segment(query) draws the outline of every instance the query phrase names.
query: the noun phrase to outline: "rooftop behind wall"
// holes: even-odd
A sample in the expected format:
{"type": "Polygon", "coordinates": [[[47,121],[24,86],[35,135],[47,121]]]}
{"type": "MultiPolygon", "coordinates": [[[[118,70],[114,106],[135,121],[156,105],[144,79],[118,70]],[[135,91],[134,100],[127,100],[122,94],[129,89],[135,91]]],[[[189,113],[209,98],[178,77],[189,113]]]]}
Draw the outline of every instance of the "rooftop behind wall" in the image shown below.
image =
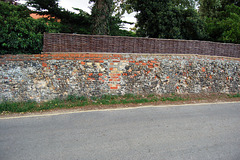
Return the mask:
{"type": "Polygon", "coordinates": [[[113,36],[93,35],[89,35],[54,33],[44,33],[44,41],[43,52],[98,52],[121,53],[144,53],[173,54],[196,54],[203,55],[222,56],[235,57],[240,58],[240,44],[222,43],[210,42],[206,41],[188,40],[161,39],[145,38],[125,37],[113,36]]]}

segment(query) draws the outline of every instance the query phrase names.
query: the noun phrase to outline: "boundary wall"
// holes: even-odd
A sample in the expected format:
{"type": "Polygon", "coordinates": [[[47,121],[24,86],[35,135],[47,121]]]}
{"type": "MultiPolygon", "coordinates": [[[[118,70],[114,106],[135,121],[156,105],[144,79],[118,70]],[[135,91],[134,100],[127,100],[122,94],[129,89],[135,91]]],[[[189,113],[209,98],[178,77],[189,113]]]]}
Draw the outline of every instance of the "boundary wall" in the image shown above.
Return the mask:
{"type": "Polygon", "coordinates": [[[124,94],[128,93],[141,94],[158,94],[175,93],[182,94],[205,93],[239,93],[240,89],[240,58],[222,57],[197,55],[165,54],[146,54],[142,53],[137,54],[113,53],[94,53],[82,52],[80,53],[50,53],[31,55],[0,55],[0,101],[8,100],[17,101],[23,101],[32,100],[40,102],[50,100],[59,97],[65,97],[69,95],[88,96],[100,96],[106,94],[124,94]]]}

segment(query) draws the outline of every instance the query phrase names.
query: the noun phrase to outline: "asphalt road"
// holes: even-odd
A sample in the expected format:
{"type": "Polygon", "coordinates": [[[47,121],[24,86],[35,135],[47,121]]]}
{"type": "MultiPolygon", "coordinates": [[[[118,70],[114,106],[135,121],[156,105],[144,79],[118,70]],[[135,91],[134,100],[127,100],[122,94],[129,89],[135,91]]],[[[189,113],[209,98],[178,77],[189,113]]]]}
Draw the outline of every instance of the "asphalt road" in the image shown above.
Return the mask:
{"type": "Polygon", "coordinates": [[[34,117],[11,119],[0,119],[0,160],[100,160],[240,160],[240,103],[230,103],[228,104],[192,105],[188,106],[160,107],[153,107],[134,109],[107,111],[100,111],[76,113],[61,115],[57,115],[38,117],[34,117]]]}

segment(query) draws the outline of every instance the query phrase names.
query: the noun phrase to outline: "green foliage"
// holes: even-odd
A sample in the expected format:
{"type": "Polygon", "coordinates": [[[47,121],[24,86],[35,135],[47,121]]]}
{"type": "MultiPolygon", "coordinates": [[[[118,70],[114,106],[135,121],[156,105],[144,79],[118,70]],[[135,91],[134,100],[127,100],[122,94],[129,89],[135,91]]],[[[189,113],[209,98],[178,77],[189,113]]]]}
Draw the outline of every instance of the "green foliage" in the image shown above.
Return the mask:
{"type": "Polygon", "coordinates": [[[113,18],[113,15],[110,19],[110,35],[113,36],[125,36],[136,37],[136,34],[133,32],[121,29],[122,27],[122,25],[121,25],[123,22],[119,17],[115,16],[113,18]]]}
{"type": "Polygon", "coordinates": [[[219,17],[219,13],[223,11],[225,11],[225,7],[228,5],[232,5],[232,4],[237,6],[240,7],[240,1],[238,0],[198,0],[199,2],[199,11],[201,16],[203,17],[207,16],[205,17],[211,18],[209,17],[213,18],[217,18],[219,17]]]}
{"type": "Polygon", "coordinates": [[[42,12],[44,9],[44,12],[53,16],[56,16],[60,11],[61,13],[61,9],[60,9],[58,4],[58,0],[27,0],[27,4],[32,7],[36,9],[37,12],[42,12]]]}
{"type": "Polygon", "coordinates": [[[162,96],[161,101],[165,102],[163,101],[181,101],[186,100],[182,98],[177,96],[172,96],[174,97],[163,97],[162,96]]]}
{"type": "Polygon", "coordinates": [[[199,0],[199,11],[202,17],[206,16],[209,17],[217,17],[218,12],[221,8],[222,7],[221,2],[221,0],[199,0]]]}
{"type": "Polygon", "coordinates": [[[35,108],[37,103],[36,102],[32,102],[31,101],[27,102],[4,102],[0,103],[0,113],[5,112],[3,111],[14,112],[25,112],[30,111],[34,108],[35,108]]]}
{"type": "Polygon", "coordinates": [[[60,32],[67,33],[71,33],[86,34],[90,34],[91,32],[91,28],[88,26],[91,26],[91,19],[90,15],[86,12],[80,9],[76,8],[73,8],[79,12],[78,14],[68,11],[67,11],[64,9],[62,9],[60,13],[57,15],[55,15],[61,19],[61,25],[60,32]]]}
{"type": "Polygon", "coordinates": [[[199,0],[172,0],[172,1],[174,5],[183,9],[192,8],[193,9],[197,7],[198,1],[199,0]]]}
{"type": "Polygon", "coordinates": [[[136,95],[128,93],[128,94],[123,95],[123,97],[127,99],[134,98],[135,98],[136,95]]]}
{"type": "Polygon", "coordinates": [[[42,45],[43,33],[46,32],[53,32],[57,29],[50,21],[48,26],[45,21],[41,19],[40,20],[36,20],[32,19],[29,15],[30,12],[26,7],[22,6],[15,6],[7,3],[1,2],[0,3],[0,54],[19,54],[23,53],[27,54],[32,53],[40,53],[42,49],[42,45]]]}
{"type": "Polygon", "coordinates": [[[136,16],[137,20],[138,20],[137,25],[138,29],[137,34],[141,36],[147,36],[155,38],[163,38],[186,39],[203,39],[207,36],[204,30],[204,24],[197,13],[194,9],[190,7],[186,9],[185,7],[181,7],[178,5],[176,5],[176,1],[166,0],[151,0],[147,1],[143,0],[129,0],[129,3],[131,3],[134,10],[138,12],[136,16]]]}
{"type": "Polygon", "coordinates": [[[238,94],[229,94],[228,97],[231,98],[239,98],[240,97],[240,93],[236,93],[238,94]]]}
{"type": "Polygon", "coordinates": [[[4,102],[0,103],[0,113],[5,112],[30,112],[37,111],[50,110],[60,108],[65,108],[78,107],[90,105],[101,105],[120,104],[124,104],[135,103],[133,104],[142,103],[154,102],[163,101],[179,101],[186,100],[182,98],[175,95],[171,95],[168,97],[161,97],[157,95],[152,94],[144,96],[142,95],[128,94],[122,95],[124,96],[118,95],[111,95],[105,94],[107,95],[103,95],[100,97],[92,97],[88,98],[84,96],[70,95],[63,99],[57,98],[53,100],[45,102],[39,103],[34,102],[30,101],[26,102],[4,102]]]}
{"type": "Polygon", "coordinates": [[[235,94],[216,94],[204,96],[203,95],[201,99],[197,96],[195,96],[191,97],[190,95],[184,98],[181,96],[177,95],[173,93],[174,94],[165,95],[161,95],[163,96],[153,94],[145,95],[126,94],[124,95],[103,95],[99,97],[92,97],[86,98],[88,97],[82,96],[70,95],[65,98],[57,98],[53,100],[39,103],[31,101],[23,102],[4,102],[0,103],[0,113],[17,112],[29,112],[49,110],[57,109],[62,108],[67,108],[87,106],[90,105],[90,106],[95,105],[105,105],[122,104],[126,104],[133,103],[131,104],[146,103],[152,102],[156,104],[155,102],[160,102],[161,105],[165,102],[185,101],[202,100],[210,100],[215,99],[219,100],[219,99],[223,98],[223,100],[226,100],[226,98],[239,98],[240,94],[239,93],[235,94]]]}
{"type": "Polygon", "coordinates": [[[72,102],[79,101],[83,102],[87,101],[87,98],[84,96],[79,96],[81,97],[74,95],[68,95],[66,99],[68,101],[74,101],[72,102]]]}
{"type": "Polygon", "coordinates": [[[233,4],[231,5],[227,5],[225,8],[225,10],[218,13],[218,17],[217,18],[211,17],[205,17],[207,25],[207,30],[209,34],[209,40],[214,41],[224,42],[233,43],[240,43],[240,7],[237,6],[233,4]]]}
{"type": "Polygon", "coordinates": [[[50,15],[53,17],[55,17],[61,20],[60,24],[59,25],[59,32],[66,33],[71,33],[86,34],[90,34],[91,32],[91,28],[88,26],[91,26],[91,18],[89,14],[81,9],[75,8],[74,9],[79,12],[78,14],[68,11],[58,6],[58,0],[49,0],[51,1],[45,0],[28,0],[28,5],[34,8],[35,8],[37,13],[43,15],[50,15]]]}

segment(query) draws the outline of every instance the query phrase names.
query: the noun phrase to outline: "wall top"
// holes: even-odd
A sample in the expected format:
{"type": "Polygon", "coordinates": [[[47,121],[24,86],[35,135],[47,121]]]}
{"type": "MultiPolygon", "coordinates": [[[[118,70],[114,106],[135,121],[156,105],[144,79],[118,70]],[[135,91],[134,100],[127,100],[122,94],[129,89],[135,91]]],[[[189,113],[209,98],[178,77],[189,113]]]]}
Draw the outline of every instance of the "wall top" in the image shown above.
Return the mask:
{"type": "Polygon", "coordinates": [[[110,36],[102,35],[86,35],[76,34],[54,33],[44,33],[44,41],[43,52],[98,52],[121,53],[145,53],[152,54],[150,53],[171,54],[196,54],[203,55],[224,56],[235,57],[240,58],[240,44],[222,43],[205,41],[191,40],[162,39],[149,38],[131,37],[110,36]]]}

